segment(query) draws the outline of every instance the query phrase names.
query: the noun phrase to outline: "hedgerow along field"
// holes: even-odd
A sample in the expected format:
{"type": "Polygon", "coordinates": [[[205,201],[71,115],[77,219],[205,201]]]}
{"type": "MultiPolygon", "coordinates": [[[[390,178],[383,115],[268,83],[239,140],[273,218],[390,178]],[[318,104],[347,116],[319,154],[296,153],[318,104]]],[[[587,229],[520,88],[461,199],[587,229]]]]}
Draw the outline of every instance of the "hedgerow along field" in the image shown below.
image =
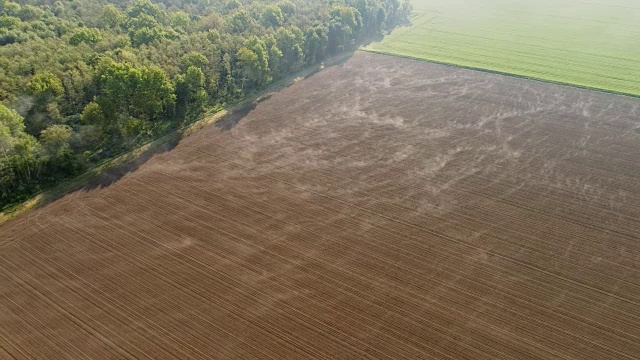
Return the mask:
{"type": "Polygon", "coordinates": [[[640,154],[640,100],[376,54],[359,53],[343,65],[329,67],[255,105],[188,136],[174,147],[127,171],[109,174],[100,182],[0,226],[0,359],[473,359],[636,359],[640,351],[640,154]]]}
{"type": "Polygon", "coordinates": [[[482,0],[474,1],[452,0],[412,0],[414,12],[411,26],[396,30],[380,42],[370,45],[365,49],[463,66],[484,69],[540,79],[635,95],[640,95],[640,3],[633,0],[594,0],[590,1],[552,0],[529,1],[519,0],[482,0]]]}

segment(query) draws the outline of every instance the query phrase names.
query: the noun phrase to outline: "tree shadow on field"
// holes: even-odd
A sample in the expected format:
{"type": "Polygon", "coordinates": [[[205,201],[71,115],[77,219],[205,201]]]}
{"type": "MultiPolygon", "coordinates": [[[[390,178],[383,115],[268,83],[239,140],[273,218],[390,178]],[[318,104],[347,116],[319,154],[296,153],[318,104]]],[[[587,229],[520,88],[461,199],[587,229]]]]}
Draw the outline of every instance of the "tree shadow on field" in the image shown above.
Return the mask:
{"type": "MultiPolygon", "coordinates": [[[[143,150],[135,151],[125,154],[120,159],[114,160],[119,162],[106,170],[99,167],[90,170],[73,181],[70,186],[55,192],[47,196],[46,202],[52,201],[69,193],[79,191],[88,192],[99,189],[106,188],[116,183],[127,175],[139,170],[140,167],[157,155],[170,152],[174,150],[185,136],[186,131],[182,129],[169,134],[148,144],[148,148],[143,150]]],[[[235,110],[217,120],[215,123],[203,126],[214,126],[222,131],[229,131],[232,129],[256,107],[258,103],[269,98],[272,95],[268,95],[247,105],[243,105],[235,110]]]]}
{"type": "Polygon", "coordinates": [[[125,158],[129,155],[130,159],[123,159],[122,163],[118,164],[104,172],[96,169],[89,170],[94,173],[90,180],[75,191],[83,191],[88,192],[94,190],[108,187],[114,184],[125,176],[138,170],[143,164],[152,159],[156,155],[169,152],[176,148],[182,137],[181,131],[180,133],[170,135],[166,142],[153,146],[138,155],[132,155],[124,154],[125,158]]]}
{"type": "Polygon", "coordinates": [[[362,46],[367,46],[371,44],[371,43],[378,42],[382,41],[384,39],[384,35],[382,34],[376,34],[363,39],[362,44],[362,46]]]}
{"type": "MultiPolygon", "coordinates": [[[[85,180],[84,184],[71,191],[86,191],[86,192],[111,186],[127,175],[136,171],[144,164],[157,155],[173,151],[185,136],[187,131],[183,129],[167,135],[150,143],[148,148],[139,153],[131,153],[123,155],[121,162],[105,171],[98,168],[90,170],[87,175],[90,180],[85,180]]],[[[202,125],[204,127],[213,125],[223,131],[229,131],[232,129],[256,107],[258,103],[270,98],[271,94],[252,102],[241,106],[209,125],[202,125]]]]}
{"type": "Polygon", "coordinates": [[[111,186],[128,174],[135,172],[145,163],[158,154],[172,151],[179,143],[182,138],[183,131],[177,131],[160,138],[111,160],[102,165],[90,169],[78,176],[46,190],[26,201],[11,208],[5,209],[0,212],[0,223],[34,209],[39,208],[70,194],[78,192],[89,192],[111,186]]]}
{"type": "Polygon", "coordinates": [[[214,126],[222,131],[229,131],[233,129],[244,118],[252,111],[256,108],[258,103],[268,99],[272,96],[270,94],[256,101],[255,101],[248,105],[236,110],[220,119],[214,123],[214,126]]]}
{"type": "Polygon", "coordinates": [[[114,164],[107,164],[93,168],[72,180],[48,191],[42,194],[42,198],[38,207],[54,201],[69,194],[77,192],[89,192],[101,189],[106,188],[116,183],[125,176],[136,171],[144,164],[155,156],[160,154],[169,152],[176,148],[180,142],[183,136],[183,131],[177,131],[155,140],[148,144],[124,154],[113,160],[114,164]]]}
{"type": "Polygon", "coordinates": [[[183,138],[194,131],[200,131],[201,127],[207,127],[212,125],[224,132],[231,131],[250,113],[262,102],[270,99],[273,94],[293,84],[300,79],[304,79],[314,76],[325,68],[346,63],[354,55],[355,50],[341,54],[323,63],[307,69],[282,80],[257,94],[251,95],[252,100],[245,100],[233,106],[233,110],[218,119],[212,124],[208,122],[190,124],[184,128],[170,133],[136,149],[89,170],[82,174],[57,186],[46,190],[21,204],[0,213],[0,224],[3,218],[11,218],[47,204],[75,192],[89,192],[109,187],[128,175],[140,169],[140,167],[157,155],[173,151],[179,144],[183,138]]]}

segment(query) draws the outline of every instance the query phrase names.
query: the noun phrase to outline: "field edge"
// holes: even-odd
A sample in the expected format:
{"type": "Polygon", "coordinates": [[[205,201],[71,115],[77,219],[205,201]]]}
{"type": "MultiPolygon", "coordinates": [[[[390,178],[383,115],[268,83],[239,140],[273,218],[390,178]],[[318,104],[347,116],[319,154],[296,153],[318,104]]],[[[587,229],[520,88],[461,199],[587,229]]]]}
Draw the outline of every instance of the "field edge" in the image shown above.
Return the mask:
{"type": "Polygon", "coordinates": [[[139,146],[132,150],[105,161],[91,168],[79,175],[38,193],[26,200],[0,211],[0,225],[12,219],[36,209],[77,190],[91,181],[108,172],[132,163],[146,155],[150,154],[173,141],[180,140],[205,127],[213,124],[224,117],[246,108],[269,97],[273,93],[289,86],[300,80],[311,76],[328,66],[338,65],[353,56],[357,51],[347,51],[329,58],[320,64],[309,66],[270,85],[263,89],[256,92],[237,102],[215,111],[210,110],[199,120],[190,123],[139,146]]]}
{"type": "Polygon", "coordinates": [[[640,99],[640,94],[619,91],[567,82],[565,82],[537,77],[502,71],[479,67],[464,65],[456,63],[436,60],[391,52],[372,49],[364,47],[358,50],[365,52],[390,56],[440,65],[462,69],[504,76],[526,80],[536,81],[545,83],[574,88],[599,92],[614,95],[640,99]]]}

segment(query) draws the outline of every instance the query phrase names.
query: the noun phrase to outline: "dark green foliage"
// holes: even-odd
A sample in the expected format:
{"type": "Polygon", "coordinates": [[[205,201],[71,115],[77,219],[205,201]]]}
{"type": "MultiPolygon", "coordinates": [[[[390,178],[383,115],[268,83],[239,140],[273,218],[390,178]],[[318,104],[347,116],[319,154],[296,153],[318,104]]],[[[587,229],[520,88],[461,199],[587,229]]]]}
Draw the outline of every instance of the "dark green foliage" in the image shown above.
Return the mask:
{"type": "Polygon", "coordinates": [[[176,107],[177,119],[189,119],[196,118],[205,108],[208,96],[205,90],[205,76],[200,67],[193,66],[189,66],[184,75],[178,75],[176,78],[176,89],[177,105],[176,107]]]}
{"type": "Polygon", "coordinates": [[[172,114],[175,98],[173,86],[167,79],[165,73],[157,67],[135,67],[126,63],[108,63],[101,66],[98,72],[98,94],[95,101],[103,115],[101,125],[106,133],[110,134],[112,140],[118,140],[129,135],[135,136],[139,134],[131,134],[131,127],[147,133],[157,122],[172,114]]]}
{"type": "Polygon", "coordinates": [[[308,28],[305,34],[304,46],[305,52],[305,59],[308,64],[312,64],[315,63],[323,57],[326,52],[326,50],[328,43],[328,32],[326,28],[322,26],[317,26],[312,28],[308,28]]]}
{"type": "Polygon", "coordinates": [[[410,8],[407,1],[387,0],[86,0],[46,1],[0,0],[0,208],[24,199],[109,157],[119,154],[197,118],[209,107],[223,106],[309,65],[344,50],[355,48],[362,40],[379,34],[408,19],[410,8]]]}
{"type": "Polygon", "coordinates": [[[30,5],[25,5],[20,8],[16,13],[17,17],[26,22],[40,19],[44,16],[45,12],[41,9],[37,7],[30,5]]]}

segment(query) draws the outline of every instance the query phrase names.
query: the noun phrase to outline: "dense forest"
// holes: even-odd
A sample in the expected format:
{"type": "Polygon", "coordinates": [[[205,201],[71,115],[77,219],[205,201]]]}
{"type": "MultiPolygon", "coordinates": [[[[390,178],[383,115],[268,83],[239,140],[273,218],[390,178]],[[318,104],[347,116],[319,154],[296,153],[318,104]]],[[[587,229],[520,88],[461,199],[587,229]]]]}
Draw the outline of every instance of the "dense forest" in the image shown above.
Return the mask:
{"type": "Polygon", "coordinates": [[[0,208],[22,201],[45,188],[78,174],[104,160],[122,153],[198,118],[203,111],[241,100],[244,96],[304,67],[321,61],[327,57],[356,47],[361,43],[408,21],[411,9],[408,0],[243,0],[0,0],[0,208]]]}

